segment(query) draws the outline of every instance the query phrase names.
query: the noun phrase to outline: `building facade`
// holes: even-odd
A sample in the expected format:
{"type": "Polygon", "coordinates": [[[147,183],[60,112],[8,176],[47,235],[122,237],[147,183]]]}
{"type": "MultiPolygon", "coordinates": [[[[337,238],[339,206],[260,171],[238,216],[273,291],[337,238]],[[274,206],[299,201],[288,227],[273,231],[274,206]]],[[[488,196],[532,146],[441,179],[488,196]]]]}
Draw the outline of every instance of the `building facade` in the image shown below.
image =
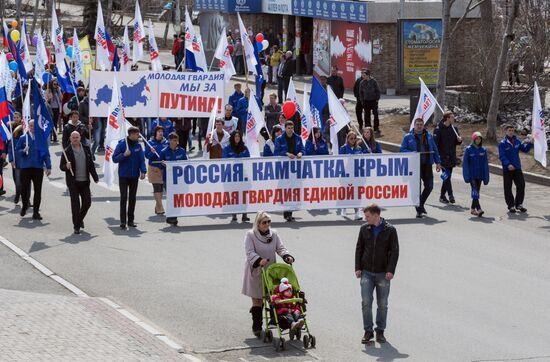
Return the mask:
{"type": "MultiPolygon", "coordinates": [[[[194,9],[200,12],[200,26],[207,57],[214,52],[219,34],[224,26],[234,37],[238,35],[238,23],[236,13],[239,12],[250,35],[262,32],[271,44],[279,44],[283,50],[291,50],[296,60],[297,74],[329,75],[333,66],[337,67],[339,75],[343,77],[346,88],[351,89],[362,68],[369,68],[383,90],[395,90],[401,93],[418,88],[418,75],[428,84],[435,85],[442,33],[441,16],[442,10],[441,1],[415,1],[402,4],[398,1],[292,0],[195,0],[194,9]]],[[[467,17],[455,35],[451,46],[447,79],[448,85],[467,84],[472,80],[472,54],[476,53],[479,40],[480,19],[478,11],[472,11],[467,17]]],[[[453,6],[452,17],[455,22],[464,12],[465,2],[458,2],[453,6]]]]}

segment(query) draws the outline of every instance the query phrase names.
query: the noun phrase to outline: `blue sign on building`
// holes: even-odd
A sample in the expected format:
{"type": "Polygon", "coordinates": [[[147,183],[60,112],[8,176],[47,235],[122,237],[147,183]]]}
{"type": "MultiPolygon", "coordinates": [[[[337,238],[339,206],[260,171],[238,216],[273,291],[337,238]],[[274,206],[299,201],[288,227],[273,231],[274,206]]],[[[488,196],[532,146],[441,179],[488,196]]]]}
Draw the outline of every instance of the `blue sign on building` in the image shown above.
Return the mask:
{"type": "Polygon", "coordinates": [[[233,12],[252,13],[261,13],[261,0],[194,0],[194,9],[198,11],[217,11],[233,13],[233,12]]]}
{"type": "Polygon", "coordinates": [[[329,20],[336,20],[366,23],[368,18],[367,13],[367,2],[340,1],[336,0],[293,0],[293,5],[292,9],[293,15],[298,16],[317,18],[321,18],[329,20]]]}

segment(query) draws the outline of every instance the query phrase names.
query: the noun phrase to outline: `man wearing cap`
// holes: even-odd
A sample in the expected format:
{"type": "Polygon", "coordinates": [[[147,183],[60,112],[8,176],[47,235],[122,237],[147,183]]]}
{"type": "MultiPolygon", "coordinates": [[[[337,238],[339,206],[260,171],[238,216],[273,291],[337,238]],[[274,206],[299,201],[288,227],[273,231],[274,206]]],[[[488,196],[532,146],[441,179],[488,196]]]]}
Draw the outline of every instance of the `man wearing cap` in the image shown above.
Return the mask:
{"type": "Polygon", "coordinates": [[[144,152],[139,142],[139,129],[133,126],[128,128],[128,137],[120,141],[114,150],[112,158],[114,162],[119,164],[118,170],[119,182],[119,187],[121,196],[120,203],[120,225],[121,229],[126,229],[126,225],[133,227],[137,226],[134,222],[134,214],[136,202],[136,197],[139,179],[144,179],[146,174],[146,170],[144,152]]]}
{"type": "Polygon", "coordinates": [[[366,69],[362,73],[364,77],[360,84],[359,91],[361,99],[361,102],[364,108],[365,114],[364,127],[371,127],[371,110],[374,118],[374,129],[376,137],[380,136],[379,124],[378,109],[378,102],[380,98],[380,90],[376,80],[373,77],[372,79],[370,70],[366,69]]]}
{"type": "Polygon", "coordinates": [[[533,138],[529,136],[527,142],[519,140],[515,134],[515,128],[511,125],[505,126],[506,134],[499,143],[499,159],[501,160],[503,171],[503,179],[505,199],[509,213],[514,213],[519,212],[523,213],[528,211],[523,205],[525,191],[525,182],[523,173],[521,169],[521,163],[519,155],[520,151],[528,153],[533,145],[533,138]],[[515,199],[512,190],[512,183],[516,184],[516,194],[515,199]]]}
{"type": "Polygon", "coordinates": [[[84,219],[91,205],[90,176],[92,177],[95,183],[98,183],[99,179],[94,165],[91,152],[89,148],[81,143],[81,134],[77,131],[73,131],[70,136],[70,144],[65,148],[65,152],[61,155],[60,169],[65,172],[66,178],[66,182],[70,195],[72,219],[75,234],[80,234],[80,229],[84,227],[84,219]]]}

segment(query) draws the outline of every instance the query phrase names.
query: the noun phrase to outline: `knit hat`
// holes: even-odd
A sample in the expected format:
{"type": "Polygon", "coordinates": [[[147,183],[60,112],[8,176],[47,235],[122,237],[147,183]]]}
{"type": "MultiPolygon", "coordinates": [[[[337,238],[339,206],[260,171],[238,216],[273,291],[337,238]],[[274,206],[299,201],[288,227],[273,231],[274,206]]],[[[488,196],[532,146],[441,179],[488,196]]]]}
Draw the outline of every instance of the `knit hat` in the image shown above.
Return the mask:
{"type": "Polygon", "coordinates": [[[479,138],[483,138],[481,132],[477,131],[476,131],[472,133],[472,141],[476,141],[474,140],[479,137],[479,138]]]}
{"type": "Polygon", "coordinates": [[[292,290],[292,286],[289,282],[287,278],[282,278],[279,287],[279,292],[282,293],[286,290],[288,289],[292,290]]]}

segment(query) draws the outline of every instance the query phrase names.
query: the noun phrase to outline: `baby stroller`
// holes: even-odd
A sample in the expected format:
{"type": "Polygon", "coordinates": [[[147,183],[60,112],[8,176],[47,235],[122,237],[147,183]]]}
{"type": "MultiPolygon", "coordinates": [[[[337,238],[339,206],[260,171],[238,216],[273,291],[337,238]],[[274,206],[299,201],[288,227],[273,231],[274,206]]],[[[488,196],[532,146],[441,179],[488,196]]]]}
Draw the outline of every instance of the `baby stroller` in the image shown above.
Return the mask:
{"type": "Polygon", "coordinates": [[[316,344],[316,339],[310,332],[306,318],[304,293],[301,290],[297,278],[291,265],[276,263],[266,268],[262,268],[262,288],[264,304],[265,330],[263,339],[264,343],[273,343],[276,351],[285,350],[285,340],[282,335],[288,335],[290,340],[294,339],[299,340],[302,338],[302,331],[304,331],[303,340],[304,348],[314,348],[316,344]],[[285,330],[281,328],[274,304],[271,299],[271,297],[282,278],[287,278],[294,292],[294,298],[283,300],[279,300],[275,303],[297,303],[300,309],[301,315],[304,321],[303,327],[295,330],[291,329],[285,330]],[[278,334],[278,338],[273,338],[273,330],[276,329],[278,334]]]}

